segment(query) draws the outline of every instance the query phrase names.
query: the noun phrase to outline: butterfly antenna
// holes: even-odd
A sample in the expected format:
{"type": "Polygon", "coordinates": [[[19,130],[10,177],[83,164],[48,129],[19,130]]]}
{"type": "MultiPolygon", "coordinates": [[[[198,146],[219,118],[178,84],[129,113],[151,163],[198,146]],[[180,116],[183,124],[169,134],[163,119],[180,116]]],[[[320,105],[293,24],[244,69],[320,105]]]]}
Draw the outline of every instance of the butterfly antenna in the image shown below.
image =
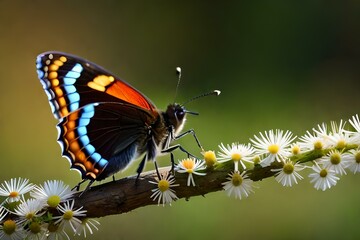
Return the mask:
{"type": "Polygon", "coordinates": [[[213,91],[205,93],[202,94],[194,97],[185,102],[186,103],[181,104],[181,106],[183,106],[191,102],[200,98],[202,98],[208,96],[216,96],[220,95],[221,91],[219,90],[213,90],[213,91]]]}
{"type": "Polygon", "coordinates": [[[177,96],[178,90],[180,84],[181,76],[181,68],[179,67],[177,67],[176,70],[178,76],[178,80],[175,93],[174,104],[177,96]]]}

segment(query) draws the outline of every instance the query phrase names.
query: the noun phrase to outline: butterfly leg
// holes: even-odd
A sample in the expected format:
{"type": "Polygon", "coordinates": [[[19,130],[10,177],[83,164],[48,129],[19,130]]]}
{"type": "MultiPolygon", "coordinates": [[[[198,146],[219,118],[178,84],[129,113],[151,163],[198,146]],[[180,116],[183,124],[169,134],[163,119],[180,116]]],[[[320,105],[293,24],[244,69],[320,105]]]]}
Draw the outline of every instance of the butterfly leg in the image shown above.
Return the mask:
{"type": "Polygon", "coordinates": [[[202,151],[203,149],[203,148],[199,140],[196,135],[195,131],[192,129],[190,129],[182,133],[177,136],[174,136],[173,139],[176,140],[177,140],[189,134],[192,134],[194,138],[195,139],[198,146],[202,151]]]}
{"type": "MultiPolygon", "coordinates": [[[[184,132],[177,136],[174,136],[174,130],[173,128],[170,132],[169,138],[173,140],[177,140],[189,134],[192,134],[199,148],[203,151],[205,151],[204,150],[199,140],[196,135],[195,131],[192,129],[189,130],[184,132]]],[[[192,154],[185,149],[179,144],[178,144],[171,146],[170,145],[170,141],[166,141],[166,146],[165,144],[163,151],[162,149],[162,153],[170,153],[176,149],[178,148],[183,152],[187,154],[188,156],[189,157],[198,158],[192,154]]]]}
{"type": "Polygon", "coordinates": [[[159,180],[161,179],[157,164],[156,160],[154,158],[154,163],[157,175],[159,180]]]}
{"type": "Polygon", "coordinates": [[[137,173],[138,173],[135,181],[135,185],[139,184],[138,183],[138,180],[142,171],[143,171],[146,160],[146,154],[140,163],[137,169],[137,173]]]}
{"type": "Polygon", "coordinates": [[[171,162],[172,167],[171,168],[170,172],[174,175],[175,175],[175,163],[174,156],[172,152],[170,152],[171,162]]]}
{"type": "Polygon", "coordinates": [[[88,184],[84,190],[79,196],[80,197],[91,188],[91,186],[94,182],[96,180],[92,179],[91,179],[88,184]]]}
{"type": "Polygon", "coordinates": [[[82,184],[89,179],[84,179],[75,186],[70,190],[73,191],[75,190],[78,191],[80,190],[81,183],[82,184]]]}
{"type": "MultiPolygon", "coordinates": [[[[190,156],[194,158],[198,158],[196,156],[192,154],[181,146],[180,144],[175,144],[177,145],[174,145],[162,150],[161,153],[170,153],[175,150],[177,149],[181,149],[180,150],[188,155],[189,158],[190,156]]],[[[173,158],[172,160],[171,158],[172,164],[174,164],[173,162],[173,158]]]]}

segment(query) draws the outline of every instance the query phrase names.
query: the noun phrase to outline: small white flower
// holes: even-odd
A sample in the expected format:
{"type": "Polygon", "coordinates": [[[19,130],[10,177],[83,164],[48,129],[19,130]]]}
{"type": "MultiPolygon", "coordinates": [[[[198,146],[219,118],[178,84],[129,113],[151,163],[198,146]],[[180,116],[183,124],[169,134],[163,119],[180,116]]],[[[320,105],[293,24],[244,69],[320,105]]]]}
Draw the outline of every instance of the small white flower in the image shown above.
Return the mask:
{"type": "Polygon", "coordinates": [[[270,130],[269,132],[265,131],[265,137],[261,132],[260,135],[261,137],[254,136],[255,140],[250,139],[256,149],[255,153],[261,155],[265,154],[266,156],[259,164],[263,167],[269,166],[272,162],[276,161],[280,162],[284,162],[291,153],[289,149],[290,143],[297,137],[292,137],[292,133],[286,130],[285,135],[282,130],[277,129],[276,131],[270,130]]]}
{"type": "Polygon", "coordinates": [[[353,149],[349,151],[349,152],[346,156],[348,159],[347,166],[346,166],[349,170],[355,174],[358,172],[360,172],[360,149],[353,149]]]}
{"type": "Polygon", "coordinates": [[[321,138],[324,143],[324,144],[326,148],[331,147],[333,146],[330,139],[331,133],[329,133],[327,129],[327,125],[324,123],[320,124],[322,125],[318,124],[318,129],[314,128],[313,129],[317,136],[321,138]]]}
{"type": "Polygon", "coordinates": [[[93,229],[98,230],[98,227],[100,224],[97,220],[89,218],[84,218],[81,223],[77,228],[75,234],[79,235],[80,237],[83,234],[86,239],[87,234],[87,230],[90,234],[93,234],[93,229]]]}
{"type": "Polygon", "coordinates": [[[274,169],[271,171],[277,172],[275,177],[276,181],[280,183],[284,186],[292,187],[293,183],[298,184],[297,180],[301,180],[304,178],[297,172],[302,170],[306,167],[300,165],[299,163],[295,163],[295,164],[290,160],[288,160],[281,169],[274,169]]]}
{"type": "Polygon", "coordinates": [[[161,201],[163,206],[168,203],[170,205],[173,200],[177,200],[178,198],[175,193],[176,192],[170,188],[173,187],[179,186],[178,184],[174,184],[175,182],[175,178],[170,174],[166,172],[161,176],[161,179],[155,178],[156,182],[152,181],[148,181],[151,182],[149,183],[156,184],[158,188],[152,189],[153,194],[149,197],[152,198],[155,202],[157,198],[158,200],[158,204],[159,206],[161,201]]]}
{"type": "Polygon", "coordinates": [[[314,187],[318,190],[320,189],[323,191],[327,190],[325,189],[330,189],[331,187],[336,185],[336,184],[339,179],[336,175],[334,170],[329,169],[322,167],[321,167],[317,164],[315,164],[312,168],[315,172],[308,175],[311,179],[310,183],[314,183],[314,187]]]}
{"type": "Polygon", "coordinates": [[[74,205],[75,201],[74,200],[70,200],[61,205],[60,204],[57,208],[62,215],[63,216],[56,216],[53,218],[58,220],[54,222],[56,223],[54,224],[59,224],[60,222],[60,226],[65,226],[70,225],[75,234],[77,228],[81,223],[81,221],[76,217],[82,217],[86,216],[86,210],[82,210],[83,207],[77,208],[79,209],[74,209],[74,205]]]}
{"type": "Polygon", "coordinates": [[[290,145],[292,146],[290,147],[292,155],[297,155],[301,153],[302,152],[301,148],[298,143],[294,143],[290,145]]]}
{"type": "Polygon", "coordinates": [[[300,140],[299,144],[300,148],[306,150],[304,151],[311,150],[321,150],[328,147],[329,145],[329,143],[325,141],[323,137],[313,134],[311,134],[308,130],[305,135],[299,138],[300,140]]]}
{"type": "Polygon", "coordinates": [[[253,154],[255,150],[250,144],[246,145],[244,144],[232,143],[231,146],[228,144],[225,146],[222,142],[219,146],[221,152],[219,152],[220,160],[219,162],[222,162],[231,160],[234,162],[235,168],[234,166],[235,172],[240,170],[238,168],[239,161],[243,169],[246,169],[246,165],[243,163],[246,162],[252,164],[253,164],[252,159],[253,161],[253,154]]]}
{"type": "Polygon", "coordinates": [[[188,173],[187,186],[190,186],[191,183],[194,187],[195,186],[195,182],[193,176],[193,174],[200,175],[206,175],[206,173],[197,172],[197,171],[206,169],[205,168],[204,166],[205,162],[197,159],[189,158],[188,159],[184,159],[180,161],[179,162],[175,169],[180,173],[188,173]]]}
{"type": "Polygon", "coordinates": [[[339,124],[339,126],[336,122],[332,121],[331,124],[331,128],[332,130],[331,135],[328,136],[328,138],[331,144],[330,145],[335,147],[339,149],[341,149],[345,148],[347,144],[351,143],[352,139],[351,138],[351,133],[348,131],[346,131],[344,130],[345,124],[346,123],[341,120],[339,124]]]}
{"type": "Polygon", "coordinates": [[[18,222],[11,219],[7,219],[1,224],[0,225],[0,239],[9,240],[22,240],[26,237],[25,232],[22,226],[18,222]]]}
{"type": "Polygon", "coordinates": [[[34,188],[34,185],[30,183],[29,185],[29,179],[17,178],[19,179],[13,178],[9,180],[11,181],[5,181],[5,182],[1,184],[0,191],[0,196],[2,196],[7,197],[6,201],[11,202],[19,201],[21,196],[30,191],[34,188]]]}
{"type": "Polygon", "coordinates": [[[30,195],[34,198],[38,200],[44,201],[47,205],[54,208],[58,206],[60,202],[64,202],[70,198],[72,198],[75,192],[71,190],[69,186],[65,185],[63,181],[53,180],[49,180],[45,182],[43,186],[38,187],[38,186],[34,188],[30,195]]]}
{"type": "Polygon", "coordinates": [[[229,197],[233,195],[236,198],[242,199],[242,197],[248,197],[250,193],[253,193],[252,187],[253,181],[246,176],[246,172],[245,171],[240,174],[239,172],[234,172],[230,173],[228,178],[226,179],[230,181],[228,181],[223,183],[222,182],[223,188],[229,197]]]}
{"type": "Polygon", "coordinates": [[[358,144],[360,144],[360,122],[359,117],[356,113],[356,115],[351,118],[353,119],[349,119],[350,124],[352,125],[356,132],[348,132],[352,135],[351,139],[351,143],[358,144]]]}
{"type": "Polygon", "coordinates": [[[22,201],[21,204],[14,210],[15,215],[19,216],[19,222],[21,223],[28,222],[34,219],[35,218],[39,217],[44,213],[39,213],[42,209],[44,206],[43,202],[35,199],[27,199],[26,201],[22,201]]]}
{"type": "Polygon", "coordinates": [[[346,174],[345,168],[347,167],[350,160],[350,156],[348,154],[344,154],[340,152],[337,150],[330,150],[328,154],[320,159],[320,162],[323,164],[324,168],[330,169],[335,171],[335,173],[341,175],[346,174]]]}
{"type": "Polygon", "coordinates": [[[4,207],[0,206],[0,222],[4,219],[7,214],[7,211],[4,207]]]}

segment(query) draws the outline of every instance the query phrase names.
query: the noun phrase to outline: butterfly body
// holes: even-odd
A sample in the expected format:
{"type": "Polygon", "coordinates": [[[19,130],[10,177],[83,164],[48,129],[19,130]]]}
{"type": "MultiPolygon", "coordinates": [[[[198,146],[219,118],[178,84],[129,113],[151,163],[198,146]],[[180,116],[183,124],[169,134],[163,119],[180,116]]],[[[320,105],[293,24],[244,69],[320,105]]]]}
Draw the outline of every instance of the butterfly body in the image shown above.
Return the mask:
{"type": "Polygon", "coordinates": [[[59,119],[58,128],[59,135],[58,141],[62,147],[62,154],[69,159],[72,168],[80,171],[83,179],[102,180],[124,169],[137,157],[144,155],[143,160],[137,172],[141,173],[145,160],[155,160],[157,155],[168,150],[172,141],[176,139],[177,134],[181,131],[185,121],[186,110],[180,104],[170,104],[166,111],[158,110],[150,100],[130,85],[97,65],[79,57],[59,52],[46,52],[38,56],[36,63],[39,78],[46,93],[55,118],[59,119]]]}

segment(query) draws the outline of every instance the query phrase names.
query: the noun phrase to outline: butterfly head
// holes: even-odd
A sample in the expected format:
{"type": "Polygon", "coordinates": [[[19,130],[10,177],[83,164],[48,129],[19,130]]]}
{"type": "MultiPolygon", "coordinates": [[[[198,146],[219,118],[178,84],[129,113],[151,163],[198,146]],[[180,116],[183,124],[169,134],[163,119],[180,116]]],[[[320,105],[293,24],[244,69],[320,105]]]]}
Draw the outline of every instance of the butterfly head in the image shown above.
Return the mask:
{"type": "Polygon", "coordinates": [[[174,127],[176,133],[180,132],[182,129],[186,120],[186,115],[187,113],[197,115],[197,113],[191,112],[186,110],[184,106],[176,103],[172,104],[169,104],[165,112],[164,113],[165,119],[166,119],[169,126],[171,126],[170,125],[174,127]]]}
{"type": "Polygon", "coordinates": [[[199,95],[195,97],[194,97],[182,104],[175,103],[173,104],[169,104],[165,112],[164,113],[164,118],[165,118],[168,125],[169,126],[173,126],[175,130],[175,133],[179,133],[182,129],[186,120],[186,114],[197,115],[199,113],[186,110],[185,106],[184,105],[195,100],[206,96],[213,95],[219,95],[221,91],[217,90],[214,90],[214,91],[199,95]]]}

